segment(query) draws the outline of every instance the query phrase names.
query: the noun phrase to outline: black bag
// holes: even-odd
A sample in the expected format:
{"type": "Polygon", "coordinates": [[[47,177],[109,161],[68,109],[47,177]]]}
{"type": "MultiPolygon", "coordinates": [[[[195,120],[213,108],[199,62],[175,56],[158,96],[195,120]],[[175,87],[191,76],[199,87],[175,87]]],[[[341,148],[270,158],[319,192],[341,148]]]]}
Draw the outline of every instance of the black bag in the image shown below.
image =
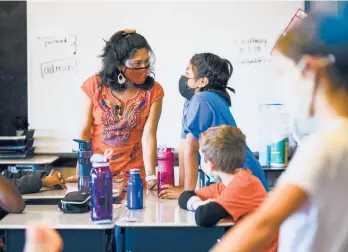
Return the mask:
{"type": "Polygon", "coordinates": [[[68,193],[58,204],[58,207],[65,213],[85,213],[90,211],[90,195],[87,193],[82,193],[78,191],[68,193]]]}

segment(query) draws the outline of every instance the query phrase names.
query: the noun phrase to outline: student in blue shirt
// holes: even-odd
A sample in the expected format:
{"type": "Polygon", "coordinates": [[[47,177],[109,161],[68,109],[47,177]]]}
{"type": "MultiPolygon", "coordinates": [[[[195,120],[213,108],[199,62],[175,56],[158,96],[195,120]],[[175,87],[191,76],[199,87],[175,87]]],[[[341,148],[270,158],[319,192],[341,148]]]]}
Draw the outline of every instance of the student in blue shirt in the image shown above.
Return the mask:
{"type": "MultiPolygon", "coordinates": [[[[230,110],[231,103],[231,99],[227,89],[233,92],[235,90],[227,86],[233,71],[232,65],[229,61],[211,53],[201,53],[193,56],[186,70],[186,73],[180,78],[179,85],[179,90],[182,96],[187,99],[184,106],[182,125],[182,132],[179,156],[180,176],[179,187],[175,187],[168,185],[165,186],[166,189],[161,192],[159,196],[163,198],[177,199],[184,190],[195,190],[197,181],[199,161],[199,141],[201,133],[205,132],[208,128],[223,125],[229,125],[237,127],[236,123],[230,110]]],[[[247,146],[245,167],[249,168],[255,176],[260,179],[266,190],[268,190],[268,185],[261,165],[247,146]]]]}

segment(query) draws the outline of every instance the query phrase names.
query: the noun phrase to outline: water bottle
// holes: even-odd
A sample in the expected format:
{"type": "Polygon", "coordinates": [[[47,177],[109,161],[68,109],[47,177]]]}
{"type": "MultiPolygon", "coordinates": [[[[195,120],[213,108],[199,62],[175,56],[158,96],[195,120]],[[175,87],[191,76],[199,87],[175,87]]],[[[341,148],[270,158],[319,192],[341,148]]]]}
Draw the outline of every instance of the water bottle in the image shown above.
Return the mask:
{"type": "Polygon", "coordinates": [[[273,167],[283,167],[287,165],[288,153],[289,120],[289,116],[285,109],[284,105],[280,104],[262,104],[260,107],[261,123],[260,127],[261,131],[259,135],[261,140],[260,144],[259,161],[262,166],[273,167]]]}
{"type": "Polygon", "coordinates": [[[163,148],[158,151],[157,156],[158,169],[157,173],[158,187],[158,193],[160,193],[162,189],[163,185],[167,184],[168,185],[174,185],[174,154],[171,149],[172,148],[163,148]]]}
{"type": "Polygon", "coordinates": [[[109,167],[109,157],[106,153],[104,156],[99,154],[94,154],[91,158],[92,165],[91,178],[90,182],[91,186],[91,218],[93,222],[100,223],[108,223],[112,222],[113,214],[113,207],[112,184],[112,174],[109,167]]]}
{"type": "Polygon", "coordinates": [[[129,209],[133,210],[142,209],[143,207],[143,183],[140,177],[140,169],[131,169],[129,172],[129,177],[127,187],[127,205],[129,209]]]}
{"type": "Polygon", "coordinates": [[[78,190],[81,192],[85,193],[89,193],[90,191],[90,174],[92,166],[91,163],[90,159],[92,155],[92,145],[91,141],[87,141],[76,139],[73,140],[79,144],[78,159],[78,190]]]}

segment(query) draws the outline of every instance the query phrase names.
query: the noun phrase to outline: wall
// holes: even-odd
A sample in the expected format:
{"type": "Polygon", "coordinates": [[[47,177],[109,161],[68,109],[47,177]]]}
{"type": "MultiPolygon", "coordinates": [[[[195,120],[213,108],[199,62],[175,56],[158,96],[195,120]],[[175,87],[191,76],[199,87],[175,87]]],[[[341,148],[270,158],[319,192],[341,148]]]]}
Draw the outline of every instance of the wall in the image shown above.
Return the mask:
{"type": "Polygon", "coordinates": [[[258,150],[260,129],[259,124],[259,105],[265,103],[280,103],[282,98],[279,94],[278,76],[271,63],[270,52],[274,44],[297,10],[303,7],[303,1],[277,2],[255,2],[251,1],[235,2],[202,2],[198,3],[170,2],[81,2],[68,2],[37,1],[29,2],[27,7],[29,76],[28,81],[29,121],[35,130],[35,144],[37,153],[69,153],[75,146],[71,139],[79,136],[82,119],[81,108],[83,97],[80,86],[86,79],[100,69],[101,59],[97,57],[105,44],[103,39],[108,39],[115,31],[134,26],[139,33],[146,36],[156,54],[155,72],[157,81],[162,84],[166,95],[163,102],[163,108],[157,134],[158,144],[173,147],[179,146],[182,111],[184,101],[178,91],[178,79],[182,75],[191,56],[199,52],[212,52],[230,60],[235,70],[228,85],[236,89],[236,94],[232,96],[232,112],[239,126],[247,136],[249,147],[254,151],[258,150]],[[92,20],[88,17],[103,11],[103,18],[92,20]],[[177,17],[189,17],[195,24],[189,25],[187,19],[177,17]],[[158,11],[156,15],[149,15],[154,8],[158,11]],[[114,9],[119,9],[116,16],[114,9]],[[79,12],[83,8],[83,13],[79,12]]]}
{"type": "Polygon", "coordinates": [[[306,7],[307,11],[316,12],[318,11],[323,12],[331,13],[337,15],[343,15],[348,16],[348,2],[346,1],[306,1],[306,7]]]}
{"type": "MultiPolygon", "coordinates": [[[[26,1],[0,1],[0,91],[0,135],[15,135],[15,129],[12,122],[16,115],[21,116],[27,116],[27,62],[26,21],[26,1]]],[[[305,11],[316,9],[324,9],[337,11],[341,14],[345,13],[348,17],[348,3],[344,1],[306,1],[305,11]]]]}

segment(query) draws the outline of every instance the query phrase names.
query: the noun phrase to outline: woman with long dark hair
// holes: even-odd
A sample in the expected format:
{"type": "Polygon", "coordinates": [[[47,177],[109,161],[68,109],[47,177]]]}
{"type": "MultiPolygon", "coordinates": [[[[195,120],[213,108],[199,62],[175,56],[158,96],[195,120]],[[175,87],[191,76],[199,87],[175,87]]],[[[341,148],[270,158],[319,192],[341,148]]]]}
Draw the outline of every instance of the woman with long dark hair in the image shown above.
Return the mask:
{"type": "MultiPolygon", "coordinates": [[[[156,82],[151,74],[154,61],[154,54],[146,39],[134,30],[124,30],[116,33],[107,41],[102,54],[102,68],[99,73],[91,77],[82,85],[82,89],[85,94],[84,120],[80,138],[84,140],[92,140],[93,153],[103,154],[106,149],[112,149],[113,153],[110,162],[111,169],[115,177],[122,179],[128,170],[134,168],[141,168],[141,177],[145,179],[150,187],[154,188],[157,183],[155,171],[156,163],[157,140],[156,135],[162,107],[163,89],[160,84],[156,82]]],[[[67,182],[77,181],[77,176],[67,178],[67,182]]]]}

